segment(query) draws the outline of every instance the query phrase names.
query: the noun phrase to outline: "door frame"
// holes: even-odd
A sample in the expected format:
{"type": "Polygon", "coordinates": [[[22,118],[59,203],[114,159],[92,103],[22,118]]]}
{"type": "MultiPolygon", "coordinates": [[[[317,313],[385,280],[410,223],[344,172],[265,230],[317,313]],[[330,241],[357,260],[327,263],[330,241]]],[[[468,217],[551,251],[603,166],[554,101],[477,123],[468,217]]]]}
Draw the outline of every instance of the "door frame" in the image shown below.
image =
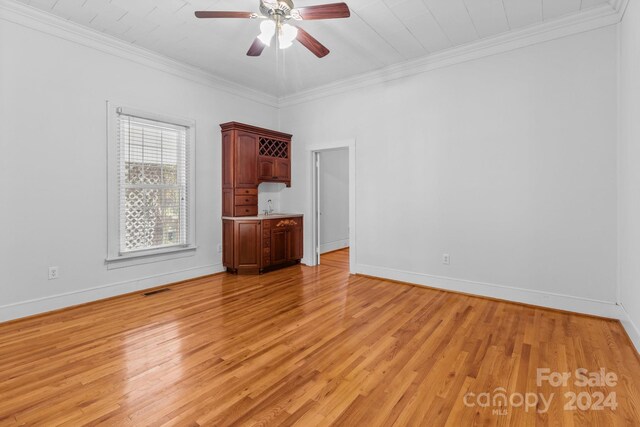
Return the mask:
{"type": "Polygon", "coordinates": [[[357,250],[356,227],[356,138],[354,138],[315,144],[308,147],[308,153],[310,177],[311,211],[311,232],[312,254],[309,265],[314,266],[318,264],[319,254],[319,222],[316,214],[317,210],[318,188],[315,160],[317,153],[339,149],[347,149],[349,161],[349,268],[351,274],[357,274],[357,250]]]}

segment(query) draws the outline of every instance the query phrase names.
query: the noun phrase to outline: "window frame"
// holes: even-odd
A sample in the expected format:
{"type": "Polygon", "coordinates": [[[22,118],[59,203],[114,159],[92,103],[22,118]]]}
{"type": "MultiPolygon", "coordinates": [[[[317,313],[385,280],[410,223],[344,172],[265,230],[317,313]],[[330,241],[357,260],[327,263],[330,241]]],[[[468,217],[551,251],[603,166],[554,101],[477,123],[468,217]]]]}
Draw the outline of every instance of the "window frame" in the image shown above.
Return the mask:
{"type": "Polygon", "coordinates": [[[196,122],[192,120],[148,111],[131,107],[118,103],[107,101],[107,178],[108,182],[107,219],[108,242],[106,263],[109,268],[116,268],[170,259],[192,255],[197,248],[196,242],[195,183],[195,160],[196,122]],[[185,159],[189,167],[186,174],[188,195],[187,208],[187,245],[179,245],[120,253],[120,208],[118,162],[118,141],[117,136],[118,114],[124,114],[185,127],[188,129],[186,141],[187,156],[185,159]]]}

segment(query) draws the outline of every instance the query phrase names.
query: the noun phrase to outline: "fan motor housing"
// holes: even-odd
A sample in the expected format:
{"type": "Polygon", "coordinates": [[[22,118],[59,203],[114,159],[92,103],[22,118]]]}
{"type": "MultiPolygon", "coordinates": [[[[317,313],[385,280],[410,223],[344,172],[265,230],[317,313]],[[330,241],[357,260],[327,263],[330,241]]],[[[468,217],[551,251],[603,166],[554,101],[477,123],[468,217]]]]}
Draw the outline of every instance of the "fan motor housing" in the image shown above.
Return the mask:
{"type": "Polygon", "coordinates": [[[282,16],[289,16],[291,11],[294,7],[294,3],[290,0],[276,0],[272,1],[266,0],[267,1],[261,0],[260,3],[260,9],[261,13],[265,16],[277,15],[282,16]]]}

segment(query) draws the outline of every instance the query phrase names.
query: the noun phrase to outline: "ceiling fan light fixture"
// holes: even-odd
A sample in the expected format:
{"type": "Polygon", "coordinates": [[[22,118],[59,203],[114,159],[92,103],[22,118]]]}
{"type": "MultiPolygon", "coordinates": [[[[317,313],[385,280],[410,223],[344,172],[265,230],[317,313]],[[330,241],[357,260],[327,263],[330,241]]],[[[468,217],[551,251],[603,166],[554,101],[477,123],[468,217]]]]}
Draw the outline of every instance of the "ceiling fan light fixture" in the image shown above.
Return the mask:
{"type": "Polygon", "coordinates": [[[296,39],[298,31],[296,27],[290,25],[285,23],[281,27],[278,36],[279,45],[280,49],[285,49],[291,46],[294,39],[296,39]]]}
{"type": "Polygon", "coordinates": [[[225,18],[258,19],[264,20],[260,26],[261,32],[253,41],[246,54],[248,56],[255,57],[260,56],[266,47],[270,45],[275,35],[279,49],[285,49],[291,46],[296,39],[307,49],[317,57],[322,58],[329,54],[329,50],[322,44],[301,27],[287,24],[289,20],[293,19],[297,21],[334,19],[339,18],[347,18],[351,15],[349,8],[345,2],[327,4],[313,5],[295,9],[294,0],[258,0],[260,13],[233,11],[195,11],[195,16],[200,19],[209,18],[225,18]]]}
{"type": "Polygon", "coordinates": [[[275,33],[276,29],[276,25],[274,21],[268,19],[261,22],[260,27],[261,32],[258,39],[267,46],[270,46],[271,40],[275,33]]]}

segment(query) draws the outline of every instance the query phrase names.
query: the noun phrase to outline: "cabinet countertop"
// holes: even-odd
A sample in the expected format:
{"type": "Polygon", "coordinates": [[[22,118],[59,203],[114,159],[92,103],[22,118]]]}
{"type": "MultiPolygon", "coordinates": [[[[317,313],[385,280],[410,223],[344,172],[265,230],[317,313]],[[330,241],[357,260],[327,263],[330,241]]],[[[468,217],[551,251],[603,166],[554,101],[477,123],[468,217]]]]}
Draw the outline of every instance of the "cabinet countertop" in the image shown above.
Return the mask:
{"type": "Polygon", "coordinates": [[[301,217],[305,215],[297,213],[274,213],[274,214],[250,216],[233,217],[225,216],[222,217],[223,220],[263,220],[283,218],[292,217],[301,217]]]}

